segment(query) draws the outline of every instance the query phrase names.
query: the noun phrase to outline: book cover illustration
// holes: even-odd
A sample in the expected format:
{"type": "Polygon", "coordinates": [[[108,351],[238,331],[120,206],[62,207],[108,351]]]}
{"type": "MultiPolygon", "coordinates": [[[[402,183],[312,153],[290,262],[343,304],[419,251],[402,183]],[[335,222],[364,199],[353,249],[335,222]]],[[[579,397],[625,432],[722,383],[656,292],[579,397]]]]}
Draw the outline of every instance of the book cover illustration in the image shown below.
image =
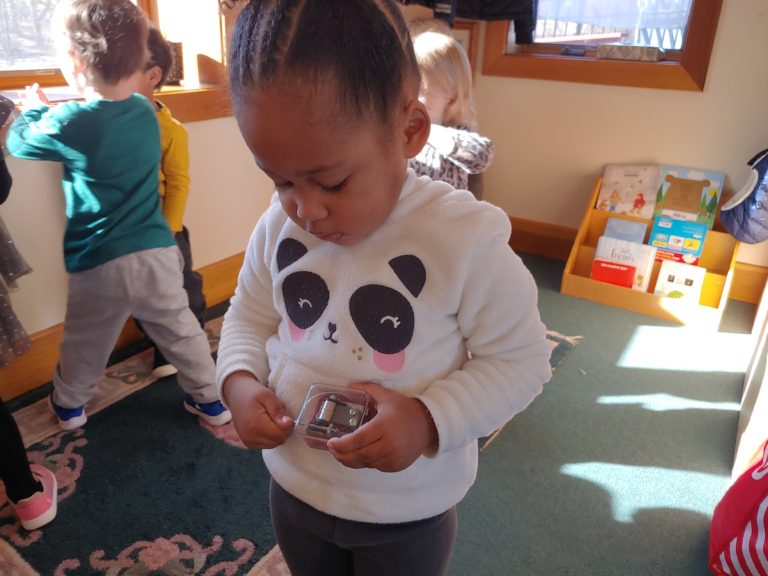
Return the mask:
{"type": "Polygon", "coordinates": [[[662,261],[654,292],[655,294],[662,295],[668,298],[678,299],[688,301],[693,304],[699,304],[706,272],[706,268],[668,260],[662,261]]]}
{"type": "Polygon", "coordinates": [[[714,223],[719,202],[722,194],[725,176],[724,171],[704,170],[668,165],[660,165],[653,216],[666,216],[676,219],[704,223],[710,230],[714,223]]]}
{"type": "Polygon", "coordinates": [[[606,221],[604,235],[613,238],[625,240],[630,242],[643,243],[645,239],[645,235],[648,227],[646,223],[614,217],[609,217],[606,221]]]}
{"type": "Polygon", "coordinates": [[[671,260],[693,265],[698,263],[702,253],[707,232],[709,228],[706,223],[674,219],[666,216],[657,216],[654,221],[650,236],[649,244],[657,248],[656,255],[656,260],[671,260]]]}
{"type": "Polygon", "coordinates": [[[607,164],[604,169],[601,186],[596,205],[598,209],[619,214],[632,215],[648,219],[652,218],[657,188],[659,169],[658,165],[637,165],[607,164]]]}
{"type": "Polygon", "coordinates": [[[640,291],[647,291],[655,257],[656,249],[652,246],[613,238],[603,235],[598,240],[593,263],[591,278],[620,285],[640,291]]]}

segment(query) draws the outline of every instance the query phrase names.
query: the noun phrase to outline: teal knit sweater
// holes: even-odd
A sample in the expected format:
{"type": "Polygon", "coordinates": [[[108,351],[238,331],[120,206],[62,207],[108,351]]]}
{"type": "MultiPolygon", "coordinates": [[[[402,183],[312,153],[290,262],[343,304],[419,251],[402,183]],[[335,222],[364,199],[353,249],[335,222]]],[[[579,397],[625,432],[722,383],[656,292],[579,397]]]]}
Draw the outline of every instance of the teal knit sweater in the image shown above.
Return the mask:
{"type": "Polygon", "coordinates": [[[43,107],[24,112],[9,129],[7,148],[12,155],[25,159],[61,162],[63,166],[62,185],[66,203],[67,224],[64,239],[64,255],[67,272],[77,272],[87,270],[124,255],[152,248],[173,246],[174,240],[160,209],[158,189],[159,182],[160,138],[156,115],[149,102],[137,93],[126,99],[118,101],[100,99],[88,102],[70,101],[51,108],[43,107]]]}

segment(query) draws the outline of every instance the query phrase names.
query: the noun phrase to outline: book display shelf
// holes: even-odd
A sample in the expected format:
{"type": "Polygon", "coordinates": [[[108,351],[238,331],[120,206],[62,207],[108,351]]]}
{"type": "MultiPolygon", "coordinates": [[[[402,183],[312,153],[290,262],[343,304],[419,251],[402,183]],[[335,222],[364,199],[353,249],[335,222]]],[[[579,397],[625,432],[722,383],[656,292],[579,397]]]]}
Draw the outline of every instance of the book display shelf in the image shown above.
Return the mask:
{"type": "Polygon", "coordinates": [[[595,208],[602,180],[598,179],[592,194],[565,267],[561,287],[561,293],[621,308],[687,325],[694,325],[712,329],[718,328],[729,295],[738,249],[738,241],[728,233],[713,229],[707,233],[699,265],[706,270],[701,296],[698,304],[673,299],[652,293],[659,272],[660,262],[654,262],[648,292],[643,292],[590,279],[590,274],[598,240],[605,230],[606,222],[610,217],[636,221],[648,224],[645,240],[646,244],[652,223],[650,219],[616,213],[595,208]]]}

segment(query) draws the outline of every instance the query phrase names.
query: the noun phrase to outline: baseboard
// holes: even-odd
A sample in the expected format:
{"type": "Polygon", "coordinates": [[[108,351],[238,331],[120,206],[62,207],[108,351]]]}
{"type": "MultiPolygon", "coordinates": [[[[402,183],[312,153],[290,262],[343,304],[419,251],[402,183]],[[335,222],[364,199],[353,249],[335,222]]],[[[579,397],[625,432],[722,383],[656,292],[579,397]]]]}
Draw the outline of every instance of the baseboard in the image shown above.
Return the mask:
{"type": "Polygon", "coordinates": [[[565,261],[567,260],[578,230],[557,225],[510,217],[512,232],[510,239],[510,246],[517,252],[524,252],[565,261]]]}
{"type": "MultiPolygon", "coordinates": [[[[63,329],[63,323],[30,335],[33,348],[0,372],[0,395],[5,400],[17,397],[51,381],[58,358],[63,329]]],[[[197,270],[203,275],[203,284],[207,305],[211,307],[227,300],[234,294],[238,275],[245,254],[241,253],[201,268],[197,270]]],[[[142,339],[143,335],[136,327],[133,321],[128,320],[116,344],[115,349],[121,349],[142,339]]]]}
{"type": "MultiPolygon", "coordinates": [[[[30,351],[0,372],[0,395],[6,400],[17,397],[50,381],[57,361],[62,334],[62,325],[57,325],[31,335],[33,345],[30,351]]],[[[577,229],[511,217],[512,229],[510,244],[514,250],[565,261],[568,257],[577,233],[577,229]]],[[[208,305],[213,306],[227,300],[234,294],[238,275],[245,254],[241,253],[199,269],[204,278],[204,290],[208,305]]],[[[768,268],[737,262],[729,298],[755,304],[759,303],[768,275],[768,268]]],[[[142,335],[129,319],[118,340],[116,350],[141,340],[142,335]]]]}

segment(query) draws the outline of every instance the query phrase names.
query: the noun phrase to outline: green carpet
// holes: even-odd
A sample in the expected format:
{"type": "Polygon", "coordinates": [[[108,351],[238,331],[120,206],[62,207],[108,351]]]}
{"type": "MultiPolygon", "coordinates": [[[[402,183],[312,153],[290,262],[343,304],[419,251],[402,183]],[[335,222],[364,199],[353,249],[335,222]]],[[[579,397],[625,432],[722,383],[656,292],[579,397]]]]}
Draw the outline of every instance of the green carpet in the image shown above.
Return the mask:
{"type": "MultiPolygon", "coordinates": [[[[633,343],[639,347],[638,334],[668,333],[683,338],[696,336],[684,328],[648,317],[558,294],[563,263],[527,255],[524,259],[539,283],[541,316],[547,324],[584,337],[529,408],[509,423],[490,448],[482,453],[477,481],[459,508],[459,534],[451,572],[453,576],[512,575],[542,576],[563,575],[596,576],[703,576],[709,574],[706,567],[709,523],[713,508],[729,484],[743,375],[738,369],[705,372],[653,367],[654,357],[629,367],[626,359],[633,343]]],[[[734,302],[729,312],[731,334],[721,334],[725,341],[735,338],[747,342],[753,308],[734,302]]],[[[703,363],[705,359],[694,351],[679,350],[680,360],[703,363]]]]}
{"type": "MultiPolygon", "coordinates": [[[[31,459],[41,459],[55,469],[59,482],[59,514],[54,522],[40,531],[28,533],[13,525],[6,506],[0,531],[40,575],[131,574],[243,574],[275,545],[269,520],[267,496],[268,476],[260,455],[218,438],[182,408],[183,394],[172,377],[156,382],[92,416],[84,428],[58,434],[29,448],[31,459]]],[[[1,574],[18,574],[15,570],[5,571],[0,567],[1,574]]]]}
{"type": "MultiPolygon", "coordinates": [[[[641,334],[677,335],[680,328],[661,321],[558,294],[563,262],[524,256],[539,284],[541,317],[550,328],[583,337],[576,347],[569,338],[554,343],[555,374],[532,405],[506,425],[481,457],[477,481],[459,508],[459,533],[450,574],[454,576],[558,575],[705,576],[709,515],[729,482],[743,372],[725,369],[700,371],[650,366],[652,359],[633,359],[629,351],[641,349],[641,334]]],[[[231,436],[231,424],[220,438],[181,409],[182,393],[172,378],[150,384],[90,417],[85,429],[55,435],[30,447],[30,457],[56,469],[59,480],[59,515],[52,525],[31,533],[20,531],[6,504],[0,510],[0,574],[58,576],[94,574],[114,576],[287,574],[278,556],[268,569],[253,568],[274,546],[268,515],[267,474],[259,453],[245,450],[231,436]]],[[[750,309],[735,307],[729,336],[742,337],[750,316],[750,309]]],[[[687,362],[700,362],[694,353],[687,362]]]]}

